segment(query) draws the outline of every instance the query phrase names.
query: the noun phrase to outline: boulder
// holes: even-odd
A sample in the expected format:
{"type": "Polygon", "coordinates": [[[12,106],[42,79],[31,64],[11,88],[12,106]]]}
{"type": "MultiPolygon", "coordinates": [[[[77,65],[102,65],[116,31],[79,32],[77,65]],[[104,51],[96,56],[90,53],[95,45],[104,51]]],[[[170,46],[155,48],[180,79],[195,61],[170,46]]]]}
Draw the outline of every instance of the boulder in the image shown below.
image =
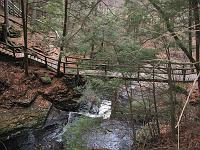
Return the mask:
{"type": "Polygon", "coordinates": [[[0,115],[0,132],[1,138],[4,137],[9,134],[22,129],[27,128],[39,127],[42,126],[45,120],[51,106],[51,103],[47,101],[40,96],[38,96],[34,102],[30,107],[25,108],[15,107],[11,109],[2,109],[0,115]]]}

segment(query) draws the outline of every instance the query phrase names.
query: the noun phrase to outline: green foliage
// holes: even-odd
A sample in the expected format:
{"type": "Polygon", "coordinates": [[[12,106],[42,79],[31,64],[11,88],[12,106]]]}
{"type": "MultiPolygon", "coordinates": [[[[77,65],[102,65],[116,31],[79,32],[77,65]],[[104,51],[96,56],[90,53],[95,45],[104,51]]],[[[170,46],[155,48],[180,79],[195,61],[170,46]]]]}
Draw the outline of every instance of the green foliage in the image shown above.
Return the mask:
{"type": "Polygon", "coordinates": [[[49,77],[46,73],[45,76],[41,77],[41,79],[42,83],[47,84],[51,84],[52,80],[51,81],[50,75],[49,77]]]}
{"type": "Polygon", "coordinates": [[[187,95],[188,93],[186,89],[178,85],[175,85],[173,89],[176,93],[178,93],[187,95]]]}
{"type": "Polygon", "coordinates": [[[82,92],[82,97],[78,100],[83,101],[88,101],[96,103],[96,104],[100,104],[100,100],[98,96],[92,88],[90,84],[87,83],[85,87],[86,87],[82,92]]]}
{"type": "Polygon", "coordinates": [[[67,130],[64,134],[63,136],[64,142],[64,146],[66,150],[85,150],[86,145],[85,147],[86,142],[83,138],[82,136],[93,129],[93,128],[97,126],[101,123],[101,119],[99,118],[94,118],[82,117],[80,118],[72,123],[73,124],[68,125],[67,130]]]}
{"type": "Polygon", "coordinates": [[[88,83],[95,92],[96,93],[98,93],[96,94],[100,96],[103,95],[108,97],[112,97],[115,90],[117,90],[120,86],[121,84],[122,86],[122,80],[117,78],[115,78],[108,80],[104,80],[96,78],[94,78],[90,80],[89,83],[88,83]]]}
{"type": "Polygon", "coordinates": [[[150,127],[147,125],[146,125],[142,127],[136,131],[136,138],[137,142],[142,143],[146,143],[146,142],[151,140],[152,136],[151,135],[150,127]]]}

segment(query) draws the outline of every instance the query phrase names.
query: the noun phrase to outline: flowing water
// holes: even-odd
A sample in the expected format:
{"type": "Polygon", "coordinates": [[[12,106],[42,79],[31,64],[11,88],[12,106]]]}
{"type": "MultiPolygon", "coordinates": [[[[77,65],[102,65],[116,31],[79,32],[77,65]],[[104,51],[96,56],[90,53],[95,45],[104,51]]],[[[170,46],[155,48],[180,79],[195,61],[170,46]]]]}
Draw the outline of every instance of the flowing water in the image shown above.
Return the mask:
{"type": "MultiPolygon", "coordinates": [[[[28,150],[26,149],[33,150],[41,149],[44,150],[59,150],[63,149],[62,136],[66,130],[65,125],[66,127],[68,123],[73,121],[76,117],[83,116],[81,115],[86,116],[94,118],[98,117],[102,117],[107,120],[105,124],[100,125],[104,128],[105,128],[110,125],[108,120],[111,114],[111,102],[107,100],[103,100],[99,108],[98,114],[92,114],[88,112],[67,112],[59,110],[55,108],[52,109],[44,126],[44,127],[37,129],[26,129],[18,132],[9,136],[4,142],[5,146],[6,146],[7,150],[28,150]]],[[[92,135],[89,136],[88,142],[88,146],[94,147],[92,143],[99,146],[100,147],[106,147],[102,144],[106,141],[110,141],[110,142],[109,146],[111,150],[117,150],[116,147],[116,141],[118,144],[120,139],[118,136],[119,132],[115,132],[118,130],[113,130],[113,133],[106,134],[102,134],[99,130],[95,137],[94,131],[93,133],[87,133],[92,135]],[[111,141],[112,138],[115,142],[111,141]],[[112,142],[114,145],[111,144],[112,142]]],[[[2,146],[1,144],[0,149],[5,149],[3,145],[2,146]]],[[[109,130],[112,131],[111,127],[109,130]]],[[[103,133],[105,133],[104,130],[103,133]]]]}

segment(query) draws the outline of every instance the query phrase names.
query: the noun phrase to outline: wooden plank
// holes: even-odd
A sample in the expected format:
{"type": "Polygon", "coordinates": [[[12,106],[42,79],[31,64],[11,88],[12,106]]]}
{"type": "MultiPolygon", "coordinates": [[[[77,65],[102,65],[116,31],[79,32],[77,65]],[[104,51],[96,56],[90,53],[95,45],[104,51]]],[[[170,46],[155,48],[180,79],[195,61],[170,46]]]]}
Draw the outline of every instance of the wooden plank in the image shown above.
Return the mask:
{"type": "MultiPolygon", "coordinates": [[[[137,76],[138,77],[124,77],[116,74],[119,74],[119,72],[114,72],[114,69],[110,69],[113,67],[123,68],[124,67],[128,68],[133,69],[134,66],[126,65],[109,65],[109,61],[107,64],[103,62],[104,63],[98,63],[102,60],[97,60],[95,61],[99,64],[95,64],[96,68],[91,68],[89,64],[84,66],[89,67],[89,73],[81,73],[80,70],[84,70],[86,71],[84,67],[79,67],[78,63],[70,61],[72,62],[66,61],[68,62],[61,62],[63,63],[62,68],[61,68],[64,73],[66,73],[66,68],[73,70],[77,70],[72,74],[82,74],[88,76],[104,77],[113,78],[121,78],[136,81],[142,81],[153,82],[152,75],[153,73],[153,79],[154,77],[155,82],[166,82],[168,81],[165,75],[167,74],[165,70],[167,68],[163,66],[163,62],[162,64],[158,64],[155,68],[152,66],[143,66],[148,64],[138,65],[138,66],[137,70],[136,68],[137,76]],[[75,64],[76,66],[74,67],[66,66],[69,64],[75,64]],[[100,68],[99,70],[98,66],[102,66],[104,68],[100,68]],[[103,70],[104,74],[101,74],[103,70]],[[144,74],[143,76],[141,75],[144,74]],[[153,68],[153,72],[152,71],[153,68]]],[[[31,49],[29,49],[29,59],[30,59],[45,65],[47,67],[56,70],[57,68],[58,61],[55,59],[45,56],[45,55],[31,49]]],[[[187,67],[186,69],[186,65],[191,65],[191,63],[178,63],[178,67],[182,65],[182,68],[173,68],[173,75],[177,78],[181,77],[181,80],[177,80],[174,82],[191,82],[194,80],[186,80],[186,75],[195,75],[195,73],[191,72],[191,68],[187,67]]],[[[13,57],[13,51],[9,50],[10,49],[4,50],[6,49],[0,49],[1,52],[11,56],[13,57]]],[[[22,58],[24,57],[24,53],[16,53],[16,57],[18,58],[22,58]]],[[[177,63],[176,62],[176,66],[173,67],[177,67],[177,63]]],[[[90,60],[92,59],[88,59],[86,60],[90,60]]],[[[167,64],[166,61],[165,64],[167,64]]],[[[75,57],[70,57],[73,58],[75,57]]]]}

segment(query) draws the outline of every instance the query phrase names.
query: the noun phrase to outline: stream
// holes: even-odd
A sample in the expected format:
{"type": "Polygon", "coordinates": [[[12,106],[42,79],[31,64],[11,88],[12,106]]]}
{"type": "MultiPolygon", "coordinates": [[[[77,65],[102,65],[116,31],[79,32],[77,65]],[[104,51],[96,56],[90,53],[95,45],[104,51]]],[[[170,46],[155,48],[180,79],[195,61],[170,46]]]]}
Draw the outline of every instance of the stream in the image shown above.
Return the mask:
{"type": "Polygon", "coordinates": [[[0,150],[38,150],[38,149],[43,150],[60,150],[64,149],[63,144],[62,135],[67,131],[65,127],[77,117],[82,116],[87,116],[93,118],[101,117],[105,120],[100,125],[103,130],[99,130],[88,133],[82,136],[87,137],[87,148],[106,148],[110,150],[117,150],[123,148],[123,150],[128,150],[128,146],[131,142],[130,138],[127,136],[128,134],[127,128],[119,122],[115,121],[109,119],[111,114],[111,102],[107,100],[103,100],[101,103],[97,114],[93,114],[88,112],[68,112],[59,110],[53,107],[51,110],[44,126],[40,128],[36,129],[25,129],[17,132],[7,137],[7,139],[0,144],[0,150]]]}
{"type": "MultiPolygon", "coordinates": [[[[63,134],[67,131],[69,124],[81,116],[86,116],[92,118],[102,118],[103,121],[101,123],[98,127],[82,135],[86,142],[86,147],[92,149],[92,148],[97,149],[102,149],[100,148],[111,150],[129,150],[132,143],[131,134],[130,136],[131,130],[125,122],[117,120],[113,120],[113,118],[110,118],[111,114],[111,101],[102,99],[98,108],[95,104],[94,106],[90,104],[90,110],[80,110],[76,112],[69,112],[60,110],[53,107],[51,110],[43,127],[36,129],[26,129],[19,131],[12,135],[8,136],[6,140],[2,141],[3,143],[0,144],[0,150],[60,150],[64,150],[63,141],[63,134]]],[[[125,93],[122,87],[121,96],[121,100],[126,103],[127,99],[126,91],[125,93]]],[[[137,94],[141,92],[135,91],[138,93],[134,93],[135,97],[141,97],[137,94]]],[[[135,89],[135,86],[131,86],[130,89],[135,89]]]]}

